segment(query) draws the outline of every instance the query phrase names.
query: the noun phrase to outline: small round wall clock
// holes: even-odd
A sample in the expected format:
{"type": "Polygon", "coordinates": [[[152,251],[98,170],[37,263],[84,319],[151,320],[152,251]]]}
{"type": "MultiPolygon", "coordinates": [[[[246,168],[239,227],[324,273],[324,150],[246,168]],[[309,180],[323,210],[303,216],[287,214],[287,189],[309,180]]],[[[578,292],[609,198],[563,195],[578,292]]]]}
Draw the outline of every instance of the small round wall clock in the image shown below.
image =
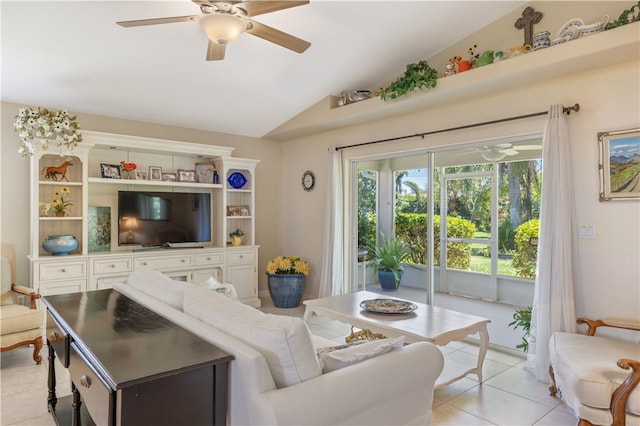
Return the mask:
{"type": "Polygon", "coordinates": [[[315,176],[313,172],[308,170],[303,173],[302,178],[302,186],[305,191],[310,191],[314,188],[315,184],[315,176]]]}

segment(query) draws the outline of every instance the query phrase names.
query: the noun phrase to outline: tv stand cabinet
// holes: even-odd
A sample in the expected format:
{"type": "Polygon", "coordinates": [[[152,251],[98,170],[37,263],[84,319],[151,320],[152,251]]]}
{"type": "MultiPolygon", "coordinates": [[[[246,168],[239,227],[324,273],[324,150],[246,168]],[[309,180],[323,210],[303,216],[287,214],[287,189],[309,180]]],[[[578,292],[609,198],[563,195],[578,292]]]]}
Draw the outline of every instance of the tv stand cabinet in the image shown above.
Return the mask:
{"type": "Polygon", "coordinates": [[[172,278],[198,284],[214,276],[218,281],[232,283],[242,301],[255,307],[259,306],[257,264],[259,247],[255,241],[255,171],[258,160],[232,157],[233,148],[87,131],[83,131],[83,140],[72,153],[62,156],[52,151],[36,152],[31,159],[31,239],[30,254],[32,286],[45,295],[51,295],[111,288],[115,282],[124,282],[131,271],[146,266],[159,270],[172,278]],[[163,192],[205,192],[211,194],[211,241],[200,244],[203,248],[177,246],[178,249],[147,250],[140,246],[118,247],[118,192],[128,190],[163,192]],[[111,165],[117,170],[121,160],[137,164],[137,171],[148,172],[150,167],[174,174],[181,170],[194,170],[200,164],[212,165],[218,174],[218,180],[196,182],[152,180],[150,174],[132,179],[115,178],[103,176],[103,164],[111,165]],[[72,234],[78,241],[78,248],[66,256],[52,256],[41,247],[46,236],[72,234]],[[63,217],[56,216],[45,206],[63,186],[70,190],[67,199],[72,203],[63,217]],[[45,179],[41,171],[46,167],[57,166],[66,161],[71,162],[64,181],[45,179]],[[244,232],[241,246],[230,246],[230,233],[238,228],[244,232]],[[106,212],[99,223],[94,214],[97,207],[106,212]],[[243,175],[245,183],[239,188],[236,180],[227,178],[243,175]],[[101,234],[100,246],[96,248],[96,233],[101,234]]]}

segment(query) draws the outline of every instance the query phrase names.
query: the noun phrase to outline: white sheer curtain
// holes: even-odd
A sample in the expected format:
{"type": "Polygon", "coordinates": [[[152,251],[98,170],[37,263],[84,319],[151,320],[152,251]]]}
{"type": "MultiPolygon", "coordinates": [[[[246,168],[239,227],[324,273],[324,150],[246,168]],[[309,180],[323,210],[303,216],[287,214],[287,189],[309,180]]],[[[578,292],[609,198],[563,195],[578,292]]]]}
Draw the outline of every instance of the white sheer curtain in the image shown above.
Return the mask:
{"type": "Polygon", "coordinates": [[[570,146],[569,135],[562,105],[551,105],[543,136],[543,174],[538,253],[538,267],[531,321],[531,334],[527,365],[533,372],[539,381],[548,382],[549,353],[548,346],[551,335],[556,331],[576,332],[576,320],[574,290],[574,265],[576,253],[574,196],[572,179],[570,146]]]}
{"type": "Polygon", "coordinates": [[[328,176],[324,230],[323,260],[319,293],[319,297],[324,297],[341,294],[343,283],[343,261],[344,257],[343,248],[343,185],[342,158],[341,151],[329,147],[328,176]]]}

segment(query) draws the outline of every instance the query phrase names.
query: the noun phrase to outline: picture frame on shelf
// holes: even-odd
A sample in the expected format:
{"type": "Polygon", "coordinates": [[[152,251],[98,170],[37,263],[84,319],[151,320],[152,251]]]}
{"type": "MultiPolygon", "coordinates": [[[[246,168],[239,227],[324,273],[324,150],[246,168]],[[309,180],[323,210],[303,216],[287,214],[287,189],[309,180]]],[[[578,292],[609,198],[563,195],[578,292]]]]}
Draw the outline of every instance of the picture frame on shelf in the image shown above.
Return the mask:
{"type": "Polygon", "coordinates": [[[600,201],[609,201],[636,200],[640,199],[640,169],[639,165],[640,155],[640,127],[631,129],[602,132],[598,132],[599,158],[598,166],[600,185],[600,192],[599,197],[600,201]]]}
{"type": "Polygon", "coordinates": [[[248,205],[241,205],[240,208],[240,216],[250,216],[250,210],[248,205]]]}
{"type": "Polygon", "coordinates": [[[162,177],[162,168],[159,166],[150,166],[149,169],[149,180],[154,181],[159,181],[163,180],[162,177]]]}
{"type": "Polygon", "coordinates": [[[148,180],[148,174],[146,171],[136,170],[136,174],[135,172],[136,178],[138,180],[148,180]]]}
{"type": "Polygon", "coordinates": [[[111,164],[101,163],[100,165],[101,177],[105,179],[119,179],[121,178],[120,171],[120,166],[111,164]]]}
{"type": "Polygon", "coordinates": [[[241,210],[240,206],[227,206],[227,216],[233,217],[240,216],[241,216],[241,210]]]}
{"type": "Polygon", "coordinates": [[[111,207],[88,206],[88,252],[101,252],[110,251],[111,239],[111,207]]]}
{"type": "Polygon", "coordinates": [[[210,163],[195,163],[195,175],[197,183],[206,183],[210,184],[214,183],[214,174],[216,170],[214,165],[210,163]]]}
{"type": "Polygon", "coordinates": [[[196,181],[195,177],[196,175],[196,170],[194,169],[178,169],[177,172],[177,181],[180,182],[195,183],[196,181]]]}
{"type": "Polygon", "coordinates": [[[176,182],[176,173],[162,173],[162,181],[171,182],[176,182]]]}

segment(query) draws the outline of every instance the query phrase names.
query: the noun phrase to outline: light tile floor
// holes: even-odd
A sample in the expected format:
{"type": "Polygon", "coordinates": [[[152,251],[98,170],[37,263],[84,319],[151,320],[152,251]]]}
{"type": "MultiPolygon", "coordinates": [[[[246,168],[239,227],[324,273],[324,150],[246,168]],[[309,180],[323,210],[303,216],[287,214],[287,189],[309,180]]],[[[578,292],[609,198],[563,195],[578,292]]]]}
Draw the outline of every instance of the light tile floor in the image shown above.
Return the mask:
{"type": "MultiPolygon", "coordinates": [[[[489,348],[484,366],[484,384],[479,384],[474,374],[434,392],[434,425],[502,425],[506,426],[531,425],[567,426],[577,424],[576,420],[558,400],[548,395],[547,385],[536,381],[531,374],[524,369],[524,358],[489,348]]],[[[38,367],[31,358],[32,348],[25,347],[2,353],[0,357],[0,426],[19,425],[50,426],[56,425],[46,408],[47,386],[47,352],[45,347],[42,352],[44,362],[38,367]]],[[[350,325],[315,316],[311,319],[310,328],[314,334],[340,342],[350,333],[350,325]]],[[[462,342],[453,342],[441,348],[446,359],[474,363],[478,347],[472,343],[462,342]]],[[[55,360],[58,383],[57,389],[59,396],[70,395],[70,384],[67,371],[55,360]]],[[[270,300],[264,300],[263,311],[301,317],[304,310],[303,306],[291,309],[274,308],[270,300]]]]}

